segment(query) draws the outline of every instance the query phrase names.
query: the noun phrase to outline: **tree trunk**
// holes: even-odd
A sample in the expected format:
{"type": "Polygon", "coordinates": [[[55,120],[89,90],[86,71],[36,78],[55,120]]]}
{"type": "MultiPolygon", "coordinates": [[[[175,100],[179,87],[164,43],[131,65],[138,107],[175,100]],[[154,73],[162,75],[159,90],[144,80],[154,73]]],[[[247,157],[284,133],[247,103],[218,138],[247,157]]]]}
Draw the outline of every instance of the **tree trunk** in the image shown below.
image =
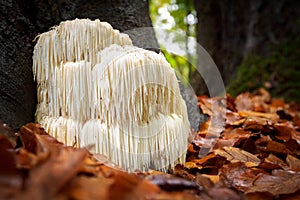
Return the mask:
{"type": "MultiPolygon", "coordinates": [[[[197,12],[198,23],[197,26],[197,42],[203,46],[213,58],[221,73],[225,84],[227,84],[235,73],[238,66],[246,56],[252,53],[256,53],[266,55],[270,54],[270,49],[275,45],[290,39],[299,38],[300,30],[299,22],[300,14],[300,1],[296,0],[263,1],[261,0],[246,1],[232,0],[219,1],[209,0],[202,1],[195,0],[195,8],[197,12]]],[[[203,88],[199,92],[207,92],[203,88]]]]}
{"type": "MultiPolygon", "coordinates": [[[[158,44],[152,27],[148,9],[148,1],[134,0],[129,1],[123,0],[79,0],[75,1],[67,0],[29,0],[25,1],[17,0],[5,0],[0,2],[1,8],[1,24],[0,29],[1,33],[0,42],[1,46],[0,103],[0,119],[7,123],[15,129],[28,122],[34,121],[34,117],[36,102],[36,86],[33,81],[32,68],[32,54],[35,43],[33,41],[35,37],[40,33],[45,32],[62,21],[78,18],[100,19],[100,21],[105,21],[111,24],[113,28],[120,30],[122,32],[126,31],[129,35],[136,46],[144,48],[158,48],[158,44]]],[[[190,113],[194,112],[194,120],[198,120],[194,124],[195,129],[200,120],[195,118],[197,115],[197,102],[192,98],[190,93],[182,88],[183,95],[188,102],[190,113]]]]}

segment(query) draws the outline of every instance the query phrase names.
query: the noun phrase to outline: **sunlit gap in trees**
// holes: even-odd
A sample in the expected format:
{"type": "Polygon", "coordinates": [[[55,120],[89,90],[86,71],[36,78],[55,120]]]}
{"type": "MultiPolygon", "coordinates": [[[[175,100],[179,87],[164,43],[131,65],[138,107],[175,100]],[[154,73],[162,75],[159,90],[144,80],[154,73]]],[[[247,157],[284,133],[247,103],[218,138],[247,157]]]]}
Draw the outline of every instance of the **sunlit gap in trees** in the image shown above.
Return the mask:
{"type": "Polygon", "coordinates": [[[195,72],[196,60],[196,31],[195,29],[197,21],[196,12],[193,4],[193,0],[150,0],[150,15],[155,31],[158,42],[161,48],[167,59],[172,66],[175,70],[178,76],[183,83],[183,84],[187,84],[195,72]]]}

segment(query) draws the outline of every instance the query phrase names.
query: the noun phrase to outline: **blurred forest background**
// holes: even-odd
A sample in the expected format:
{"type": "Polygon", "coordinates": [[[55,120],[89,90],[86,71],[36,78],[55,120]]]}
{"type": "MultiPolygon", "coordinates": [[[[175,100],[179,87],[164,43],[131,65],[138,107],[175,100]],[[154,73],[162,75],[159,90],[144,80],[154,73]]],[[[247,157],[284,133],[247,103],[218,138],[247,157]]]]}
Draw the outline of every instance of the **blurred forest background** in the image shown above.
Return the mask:
{"type": "Polygon", "coordinates": [[[150,14],[152,21],[160,47],[171,64],[180,76],[182,76],[181,81],[185,84],[190,83],[197,95],[207,93],[207,89],[199,73],[195,70],[195,66],[201,65],[201,60],[197,60],[196,43],[202,45],[211,56],[218,67],[226,87],[226,91],[233,96],[245,91],[251,91],[261,87],[266,88],[274,97],[281,97],[289,101],[293,100],[300,103],[300,1],[294,0],[279,0],[275,1],[261,0],[246,1],[228,0],[221,1],[207,0],[150,0],[150,14]],[[173,46],[175,53],[170,51],[165,50],[166,46],[172,44],[177,44],[173,46]]]}

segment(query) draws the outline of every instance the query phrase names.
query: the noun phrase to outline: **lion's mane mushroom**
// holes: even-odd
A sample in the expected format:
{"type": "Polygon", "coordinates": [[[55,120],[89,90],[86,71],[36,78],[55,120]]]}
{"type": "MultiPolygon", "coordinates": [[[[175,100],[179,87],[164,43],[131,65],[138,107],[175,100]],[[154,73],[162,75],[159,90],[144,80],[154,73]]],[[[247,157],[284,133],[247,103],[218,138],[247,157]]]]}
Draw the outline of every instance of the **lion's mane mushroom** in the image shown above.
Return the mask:
{"type": "Polygon", "coordinates": [[[34,50],[33,61],[33,72],[38,84],[38,102],[36,114],[36,120],[52,135],[69,146],[75,144],[81,148],[94,143],[94,152],[104,154],[127,171],[146,170],[150,167],[163,170],[185,161],[188,134],[190,130],[185,103],[180,94],[177,80],[173,70],[162,54],[134,47],[128,35],[120,33],[112,28],[109,24],[98,20],[93,21],[86,19],[78,19],[71,21],[66,21],[49,31],[40,35],[34,50]]]}

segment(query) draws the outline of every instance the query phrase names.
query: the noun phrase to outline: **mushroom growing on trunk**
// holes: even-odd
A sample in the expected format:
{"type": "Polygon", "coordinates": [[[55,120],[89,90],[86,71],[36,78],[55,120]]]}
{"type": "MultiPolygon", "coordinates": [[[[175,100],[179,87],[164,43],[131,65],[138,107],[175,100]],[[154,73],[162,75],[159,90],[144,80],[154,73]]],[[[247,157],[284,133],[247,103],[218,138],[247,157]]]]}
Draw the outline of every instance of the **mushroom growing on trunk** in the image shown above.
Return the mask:
{"type": "Polygon", "coordinates": [[[92,21],[88,19],[78,19],[64,22],[49,31],[38,36],[38,40],[34,50],[33,59],[33,72],[38,85],[38,103],[36,113],[36,119],[50,134],[66,144],[81,147],[93,145],[93,152],[103,154],[127,171],[154,169],[165,170],[185,161],[188,135],[190,130],[185,102],[182,98],[179,90],[178,81],[173,70],[163,55],[133,46],[129,36],[113,29],[109,24],[98,20],[92,21]]]}

